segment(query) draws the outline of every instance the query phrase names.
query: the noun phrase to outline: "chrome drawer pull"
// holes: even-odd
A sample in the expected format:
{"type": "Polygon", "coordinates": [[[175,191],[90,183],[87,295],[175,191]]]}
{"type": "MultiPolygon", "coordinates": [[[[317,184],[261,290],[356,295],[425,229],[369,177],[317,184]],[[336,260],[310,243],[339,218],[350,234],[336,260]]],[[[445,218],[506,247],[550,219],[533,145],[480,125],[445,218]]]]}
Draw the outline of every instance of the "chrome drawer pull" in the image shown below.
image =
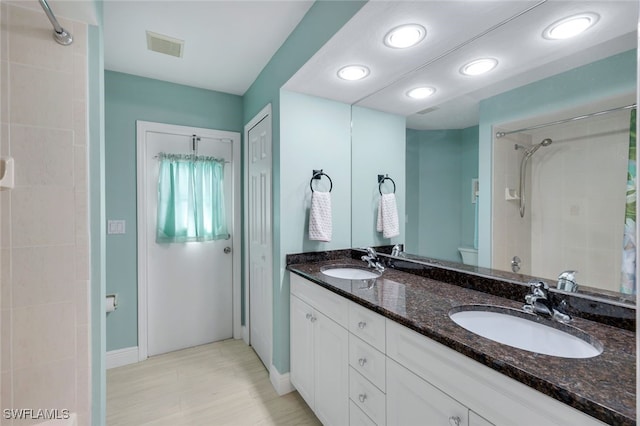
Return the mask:
{"type": "Polygon", "coordinates": [[[359,396],[358,397],[361,403],[364,403],[367,397],[366,394],[359,394],[359,396]]]}
{"type": "Polygon", "coordinates": [[[364,329],[366,325],[366,322],[361,321],[358,323],[358,327],[361,329],[364,329]]]}
{"type": "Polygon", "coordinates": [[[367,361],[366,358],[360,358],[358,361],[359,365],[363,367],[367,361]]]}
{"type": "Polygon", "coordinates": [[[458,416],[453,416],[449,417],[449,425],[452,426],[460,426],[461,422],[461,418],[458,416]]]}
{"type": "Polygon", "coordinates": [[[307,313],[306,315],[306,319],[310,320],[312,316],[310,313],[307,313]]]}

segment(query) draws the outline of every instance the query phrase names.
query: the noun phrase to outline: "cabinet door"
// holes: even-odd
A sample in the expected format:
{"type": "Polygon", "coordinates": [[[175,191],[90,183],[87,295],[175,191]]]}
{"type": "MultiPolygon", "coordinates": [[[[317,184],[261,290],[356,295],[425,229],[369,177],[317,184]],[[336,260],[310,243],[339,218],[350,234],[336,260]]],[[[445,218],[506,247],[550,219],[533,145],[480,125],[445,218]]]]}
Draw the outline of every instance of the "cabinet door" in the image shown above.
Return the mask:
{"type": "Polygon", "coordinates": [[[291,294],[290,321],[290,379],[292,383],[303,398],[312,409],[314,408],[314,336],[313,332],[314,324],[311,319],[314,318],[314,311],[310,306],[291,294]]]}
{"type": "Polygon", "coordinates": [[[387,426],[424,425],[449,425],[468,426],[468,409],[453,399],[400,365],[391,359],[387,359],[387,426]]]}
{"type": "Polygon", "coordinates": [[[349,423],[349,391],[348,331],[322,314],[316,311],[314,325],[315,361],[315,413],[324,426],[343,426],[349,423]]]}

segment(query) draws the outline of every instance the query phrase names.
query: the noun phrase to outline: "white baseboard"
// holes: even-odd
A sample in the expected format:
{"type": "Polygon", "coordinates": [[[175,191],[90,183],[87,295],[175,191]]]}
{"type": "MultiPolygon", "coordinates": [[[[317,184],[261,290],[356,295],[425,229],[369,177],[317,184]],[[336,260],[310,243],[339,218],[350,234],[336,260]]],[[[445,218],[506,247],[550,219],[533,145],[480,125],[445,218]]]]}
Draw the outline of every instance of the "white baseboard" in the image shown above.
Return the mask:
{"type": "Polygon", "coordinates": [[[295,390],[293,386],[290,381],[290,373],[288,372],[283,374],[279,373],[277,369],[272,365],[271,365],[269,373],[270,380],[272,384],[278,395],[282,396],[295,390]]]}
{"type": "Polygon", "coordinates": [[[105,362],[107,370],[109,369],[139,362],[138,346],[109,351],[106,354],[105,362]]]}

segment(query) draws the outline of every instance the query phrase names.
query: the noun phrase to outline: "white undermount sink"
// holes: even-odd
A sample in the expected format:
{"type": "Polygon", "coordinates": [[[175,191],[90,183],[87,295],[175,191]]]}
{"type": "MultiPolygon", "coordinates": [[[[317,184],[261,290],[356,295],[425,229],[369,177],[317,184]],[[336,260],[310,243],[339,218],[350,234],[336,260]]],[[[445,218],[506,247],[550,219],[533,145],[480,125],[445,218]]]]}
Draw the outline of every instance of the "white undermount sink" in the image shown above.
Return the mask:
{"type": "Polygon", "coordinates": [[[321,272],[325,275],[336,278],[352,280],[359,280],[374,279],[382,275],[379,271],[371,269],[361,268],[349,265],[338,265],[334,266],[326,266],[321,268],[321,272]]]}
{"type": "Polygon", "coordinates": [[[449,312],[450,319],[465,329],[481,336],[506,345],[542,354],[565,358],[589,358],[594,357],[602,353],[602,346],[599,342],[574,327],[557,324],[568,331],[561,330],[537,321],[535,315],[509,308],[477,305],[456,307],[449,312]]]}

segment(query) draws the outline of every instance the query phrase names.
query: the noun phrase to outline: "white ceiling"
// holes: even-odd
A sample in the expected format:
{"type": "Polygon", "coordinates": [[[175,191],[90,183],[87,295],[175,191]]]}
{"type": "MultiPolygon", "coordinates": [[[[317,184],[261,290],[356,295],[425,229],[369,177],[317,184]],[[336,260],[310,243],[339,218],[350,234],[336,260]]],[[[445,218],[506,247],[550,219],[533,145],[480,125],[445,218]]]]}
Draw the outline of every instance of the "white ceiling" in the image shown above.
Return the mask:
{"type": "Polygon", "coordinates": [[[243,95],[258,76],[260,72],[298,24],[313,3],[309,0],[274,1],[270,0],[244,1],[221,1],[147,0],[141,1],[105,0],[104,5],[104,35],[105,69],[238,95],[243,95]],[[146,36],[147,30],[185,41],[183,58],[178,58],[146,50],[146,36]]]}
{"type": "Polygon", "coordinates": [[[443,129],[464,128],[478,123],[479,101],[514,88],[635,47],[637,43],[636,31],[638,15],[638,3],[634,0],[577,1],[499,0],[444,0],[401,2],[371,0],[342,29],[287,82],[285,89],[406,116],[408,127],[416,129],[443,129]],[[542,30],[557,20],[583,11],[592,11],[601,15],[598,24],[577,38],[561,41],[552,41],[541,38],[542,30]],[[427,36],[419,45],[404,50],[387,48],[382,41],[386,32],[402,23],[419,23],[427,29],[427,36]],[[486,56],[497,58],[501,64],[492,72],[476,78],[463,76],[457,70],[470,60],[486,56]],[[362,81],[348,82],[337,78],[336,73],[341,66],[354,63],[367,65],[372,73],[362,81]],[[405,95],[408,90],[419,85],[428,85],[436,88],[435,95],[420,101],[410,99],[405,95]],[[433,108],[424,115],[417,112],[433,108]]]}

